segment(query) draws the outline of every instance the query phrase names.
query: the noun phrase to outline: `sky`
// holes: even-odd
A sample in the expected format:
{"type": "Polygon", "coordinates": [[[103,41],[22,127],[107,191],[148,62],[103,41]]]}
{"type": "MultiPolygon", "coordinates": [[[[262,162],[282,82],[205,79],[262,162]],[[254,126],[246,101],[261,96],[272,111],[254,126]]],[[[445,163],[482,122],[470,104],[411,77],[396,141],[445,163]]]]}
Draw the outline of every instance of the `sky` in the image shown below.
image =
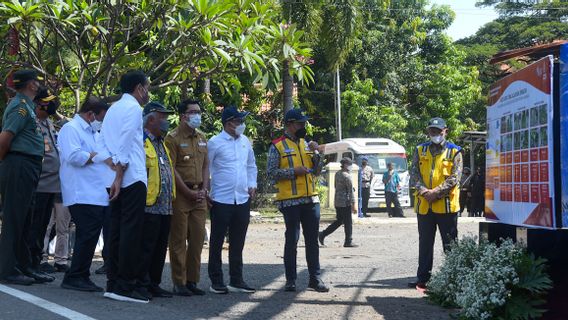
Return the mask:
{"type": "Polygon", "coordinates": [[[430,0],[431,4],[445,5],[449,5],[456,14],[456,18],[451,26],[446,32],[454,41],[472,35],[483,25],[497,18],[498,14],[490,7],[479,8],[475,7],[476,0],[430,0]]]}

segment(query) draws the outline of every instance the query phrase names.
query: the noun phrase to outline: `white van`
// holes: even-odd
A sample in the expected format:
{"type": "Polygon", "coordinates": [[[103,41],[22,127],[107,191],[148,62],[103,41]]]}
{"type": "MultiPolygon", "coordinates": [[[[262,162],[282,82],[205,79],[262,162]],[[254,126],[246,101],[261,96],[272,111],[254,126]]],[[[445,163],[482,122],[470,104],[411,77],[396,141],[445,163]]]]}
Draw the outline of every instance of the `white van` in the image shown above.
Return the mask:
{"type": "Polygon", "coordinates": [[[384,187],[382,180],[383,173],[387,171],[387,163],[393,163],[395,171],[397,171],[401,180],[401,189],[398,194],[400,203],[402,207],[411,207],[409,187],[409,176],[406,152],[403,146],[389,139],[381,138],[348,138],[340,141],[325,144],[322,149],[327,162],[339,162],[344,156],[353,159],[360,167],[362,155],[368,157],[368,163],[374,170],[375,176],[371,184],[370,196],[368,208],[385,208],[386,206],[384,187]]]}

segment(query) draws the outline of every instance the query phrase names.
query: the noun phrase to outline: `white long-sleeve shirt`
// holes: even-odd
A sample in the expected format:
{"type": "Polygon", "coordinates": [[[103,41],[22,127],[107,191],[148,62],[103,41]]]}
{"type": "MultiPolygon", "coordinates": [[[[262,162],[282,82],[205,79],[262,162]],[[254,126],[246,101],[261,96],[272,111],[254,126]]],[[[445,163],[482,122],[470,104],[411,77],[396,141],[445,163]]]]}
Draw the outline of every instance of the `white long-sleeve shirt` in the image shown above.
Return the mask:
{"type": "Polygon", "coordinates": [[[112,158],[114,163],[128,164],[128,167],[124,174],[122,184],[122,188],[127,187],[136,182],[140,181],[147,184],[147,176],[145,164],[145,155],[143,143],[143,124],[142,109],[137,101],[132,95],[125,93],[121,98],[110,107],[105,116],[102,126],[101,133],[103,137],[104,143],[112,158]]]}
{"type": "Polygon", "coordinates": [[[253,149],[249,140],[246,136],[241,135],[236,139],[223,130],[222,132],[209,140],[207,145],[208,149],[208,155],[211,178],[211,192],[210,196],[213,201],[225,204],[243,204],[249,200],[248,188],[257,188],[257,169],[253,149]]]}
{"type": "Polygon", "coordinates": [[[76,114],[74,118],[63,126],[59,133],[58,140],[58,146],[60,153],[60,174],[62,197],[64,206],[69,206],[75,204],[88,204],[93,205],[108,206],[109,197],[105,187],[102,171],[106,170],[104,163],[87,163],[91,153],[96,151],[95,134],[89,123],[76,114]]]}

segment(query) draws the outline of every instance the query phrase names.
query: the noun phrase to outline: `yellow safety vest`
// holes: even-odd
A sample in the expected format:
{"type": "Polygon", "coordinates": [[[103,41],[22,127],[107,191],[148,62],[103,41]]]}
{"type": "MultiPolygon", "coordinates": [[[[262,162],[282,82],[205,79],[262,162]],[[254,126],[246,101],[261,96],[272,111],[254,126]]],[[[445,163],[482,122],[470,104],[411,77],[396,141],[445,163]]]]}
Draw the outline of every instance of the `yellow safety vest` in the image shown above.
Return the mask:
{"type": "MultiPolygon", "coordinates": [[[[419,158],[419,166],[422,179],[428,189],[432,189],[440,185],[451,175],[454,162],[454,158],[457,153],[461,151],[460,147],[448,142],[447,142],[443,151],[434,158],[429,149],[430,143],[425,143],[418,146],[417,150],[419,158]]],[[[422,196],[418,195],[418,191],[415,192],[414,210],[419,214],[427,214],[429,210],[438,214],[448,214],[458,212],[460,208],[459,201],[459,183],[451,190],[447,196],[430,203],[422,196]]]]}
{"type": "MultiPolygon", "coordinates": [[[[151,138],[146,138],[145,141],[144,146],[146,157],[146,165],[148,177],[148,184],[147,191],[146,206],[151,206],[155,204],[159,195],[161,191],[161,181],[158,158],[157,153],[150,139],[151,138]]],[[[174,167],[172,163],[171,157],[168,149],[162,141],[162,143],[166,151],[166,152],[172,173],[172,193],[173,197],[172,202],[176,195],[175,178],[174,167]]]]}
{"type": "MultiPolygon", "coordinates": [[[[309,149],[307,144],[304,139],[300,139],[298,144],[284,136],[272,142],[278,151],[280,156],[280,169],[290,169],[296,167],[302,166],[313,169],[313,164],[312,159],[314,152],[309,149]]],[[[278,191],[276,199],[279,200],[293,199],[317,195],[315,184],[315,177],[311,172],[303,176],[297,176],[293,179],[286,179],[278,180],[276,184],[278,191]]]]}

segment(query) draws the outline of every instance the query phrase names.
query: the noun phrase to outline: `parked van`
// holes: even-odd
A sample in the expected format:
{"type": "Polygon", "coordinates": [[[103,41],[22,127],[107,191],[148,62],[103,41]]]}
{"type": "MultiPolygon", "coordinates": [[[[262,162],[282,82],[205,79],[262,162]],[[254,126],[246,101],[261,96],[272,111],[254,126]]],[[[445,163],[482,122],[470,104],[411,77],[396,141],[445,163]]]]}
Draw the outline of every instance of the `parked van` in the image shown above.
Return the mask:
{"type": "Polygon", "coordinates": [[[409,187],[409,176],[406,152],[403,146],[389,139],[381,138],[348,138],[340,141],[325,144],[322,149],[327,162],[339,162],[344,156],[353,159],[357,165],[361,166],[361,157],[365,155],[368,159],[368,163],[374,170],[375,176],[371,184],[370,196],[368,208],[386,208],[384,185],[382,181],[382,176],[387,170],[387,163],[393,163],[395,171],[397,171],[401,180],[401,189],[398,194],[400,203],[402,207],[411,207],[409,187]]]}

